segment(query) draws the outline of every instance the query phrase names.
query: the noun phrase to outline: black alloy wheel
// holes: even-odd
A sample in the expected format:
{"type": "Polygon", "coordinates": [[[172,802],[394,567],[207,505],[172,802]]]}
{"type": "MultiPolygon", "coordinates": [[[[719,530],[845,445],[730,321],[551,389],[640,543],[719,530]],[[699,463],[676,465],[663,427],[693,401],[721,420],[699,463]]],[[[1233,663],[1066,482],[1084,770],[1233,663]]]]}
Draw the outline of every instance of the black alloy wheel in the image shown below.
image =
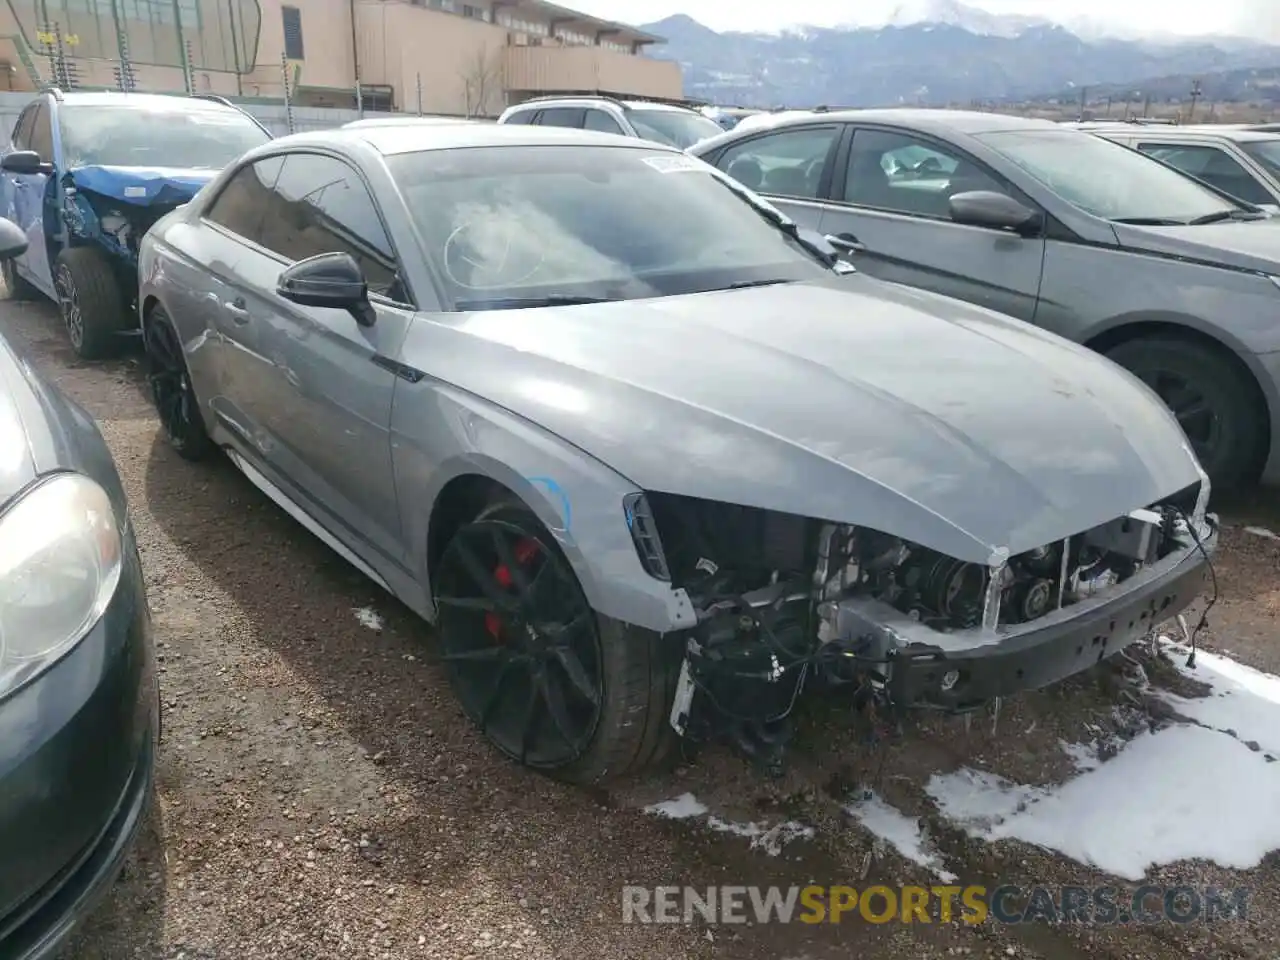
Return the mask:
{"type": "Polygon", "coordinates": [[[205,428],[197,397],[191,384],[182,350],[175,329],[162,309],[156,307],[149,315],[143,329],[144,343],[147,361],[147,379],[153,403],[170,444],[179,455],[190,460],[202,459],[213,447],[205,428]]]}
{"type": "Polygon", "coordinates": [[[1149,386],[1176,417],[1195,455],[1210,478],[1214,489],[1232,490],[1255,481],[1266,448],[1265,407],[1247,370],[1240,369],[1221,351],[1190,339],[1155,337],[1124,342],[1106,354],[1149,386]]]}
{"type": "Polygon", "coordinates": [[[599,622],[568,563],[531,512],[507,504],[487,511],[460,529],[443,552],[434,581],[442,661],[465,713],[502,752],[524,764],[553,774],[571,767],[590,750],[600,722],[605,686],[599,622]]]}

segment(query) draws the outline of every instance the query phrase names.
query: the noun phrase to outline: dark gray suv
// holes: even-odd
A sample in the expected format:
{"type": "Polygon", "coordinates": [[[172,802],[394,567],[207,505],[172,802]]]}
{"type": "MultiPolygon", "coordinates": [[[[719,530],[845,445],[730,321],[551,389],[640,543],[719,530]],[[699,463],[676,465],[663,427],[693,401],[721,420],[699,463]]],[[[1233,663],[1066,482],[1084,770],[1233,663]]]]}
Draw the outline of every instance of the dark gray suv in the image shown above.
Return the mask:
{"type": "Polygon", "coordinates": [[[927,289],[1001,311],[1092,347],[1138,375],[1172,408],[1207,472],[1221,488],[1280,477],[1280,220],[1197,182],[1165,164],[1097,136],[1045,121],[973,112],[904,109],[799,114],[704,141],[689,150],[768,198],[802,225],[824,232],[859,269],[881,278],[927,289]]]}

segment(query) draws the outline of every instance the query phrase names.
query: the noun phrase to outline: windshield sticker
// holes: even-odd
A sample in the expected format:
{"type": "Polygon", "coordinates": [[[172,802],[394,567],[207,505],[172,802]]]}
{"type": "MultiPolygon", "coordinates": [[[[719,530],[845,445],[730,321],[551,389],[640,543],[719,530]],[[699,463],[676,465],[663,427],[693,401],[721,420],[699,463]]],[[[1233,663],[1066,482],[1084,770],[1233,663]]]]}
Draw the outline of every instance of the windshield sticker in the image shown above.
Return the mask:
{"type": "Polygon", "coordinates": [[[642,158],[644,163],[661,173],[690,172],[705,172],[705,167],[701,162],[689,157],[681,155],[660,155],[642,158]]]}
{"type": "Polygon", "coordinates": [[[143,186],[126,186],[124,190],[124,195],[126,198],[139,197],[145,197],[147,194],[147,188],[143,186]]]}

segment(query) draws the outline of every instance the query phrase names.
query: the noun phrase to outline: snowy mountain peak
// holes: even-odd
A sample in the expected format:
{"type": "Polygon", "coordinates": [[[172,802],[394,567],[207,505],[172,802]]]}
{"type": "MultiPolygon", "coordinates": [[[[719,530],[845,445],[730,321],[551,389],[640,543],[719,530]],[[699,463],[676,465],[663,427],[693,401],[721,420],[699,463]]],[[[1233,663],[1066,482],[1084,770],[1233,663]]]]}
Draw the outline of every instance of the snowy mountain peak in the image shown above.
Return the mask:
{"type": "Polygon", "coordinates": [[[877,29],[887,27],[906,27],[920,25],[945,25],[959,28],[978,35],[1015,37],[1031,27],[1048,25],[1049,21],[1036,17],[992,14],[955,0],[867,0],[859,5],[857,19],[844,25],[848,29],[877,29]]]}

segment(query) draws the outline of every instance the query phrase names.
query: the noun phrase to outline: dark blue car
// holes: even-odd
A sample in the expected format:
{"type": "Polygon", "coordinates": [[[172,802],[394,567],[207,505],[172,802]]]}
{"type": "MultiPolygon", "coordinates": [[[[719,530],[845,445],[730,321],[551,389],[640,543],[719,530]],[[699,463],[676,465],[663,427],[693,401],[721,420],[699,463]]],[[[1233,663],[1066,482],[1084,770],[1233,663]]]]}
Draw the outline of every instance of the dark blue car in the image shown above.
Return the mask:
{"type": "MultiPolygon", "coordinates": [[[[0,958],[30,960],[51,956],[115,879],[143,821],[151,795],[159,726],[158,688],[150,615],[124,492],[110,453],[92,418],[24,363],[0,335],[0,523],[0,958]]],[[[0,259],[23,252],[27,240],[14,224],[0,219],[0,259]]]]}
{"type": "Polygon", "coordinates": [[[41,295],[57,302],[73,348],[85,360],[106,356],[118,342],[120,333],[136,332],[137,242],[157,219],[188,200],[228,162],[272,137],[265,127],[239,108],[215,98],[127,93],[50,91],[43,92],[23,110],[0,160],[0,214],[16,223],[28,237],[27,252],[4,267],[3,276],[11,296],[23,299],[41,295]]]}

